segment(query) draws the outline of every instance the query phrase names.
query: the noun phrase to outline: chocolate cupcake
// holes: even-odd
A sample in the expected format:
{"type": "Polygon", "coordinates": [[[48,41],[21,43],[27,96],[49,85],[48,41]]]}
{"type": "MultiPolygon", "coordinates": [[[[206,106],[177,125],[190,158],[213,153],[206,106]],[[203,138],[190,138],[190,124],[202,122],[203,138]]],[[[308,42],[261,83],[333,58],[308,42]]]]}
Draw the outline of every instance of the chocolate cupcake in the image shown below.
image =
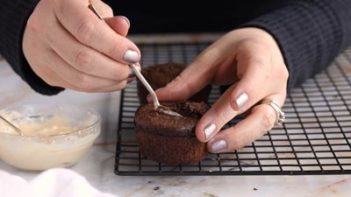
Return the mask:
{"type": "MultiPolygon", "coordinates": [[[[151,87],[155,90],[157,89],[165,86],[174,79],[183,71],[186,66],[185,64],[168,63],[166,64],[158,64],[145,68],[141,71],[146,80],[150,83],[151,87]]],[[[188,99],[190,101],[194,101],[199,102],[203,101],[207,102],[211,90],[211,86],[209,85],[208,85],[188,99]]],[[[147,102],[146,97],[149,93],[142,83],[138,80],[137,84],[138,96],[141,104],[146,104],[147,102]]]]}
{"type": "Polygon", "coordinates": [[[197,140],[195,133],[195,128],[197,123],[202,116],[210,107],[204,102],[185,102],[183,103],[163,103],[163,105],[169,107],[169,109],[182,115],[182,117],[169,115],[159,110],[154,110],[154,106],[150,104],[143,105],[139,107],[135,115],[135,125],[137,141],[138,141],[141,153],[149,159],[171,165],[185,164],[198,162],[202,160],[207,154],[206,144],[197,140]]]}

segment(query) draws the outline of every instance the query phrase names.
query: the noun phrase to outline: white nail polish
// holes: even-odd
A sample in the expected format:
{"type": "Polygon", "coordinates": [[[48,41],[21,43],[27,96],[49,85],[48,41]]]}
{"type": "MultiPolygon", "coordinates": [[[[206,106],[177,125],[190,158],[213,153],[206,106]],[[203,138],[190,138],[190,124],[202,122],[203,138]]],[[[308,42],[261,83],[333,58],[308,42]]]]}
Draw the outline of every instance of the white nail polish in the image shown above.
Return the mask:
{"type": "Polygon", "coordinates": [[[240,94],[237,98],[236,101],[235,100],[237,106],[239,109],[243,106],[244,106],[246,102],[247,102],[249,98],[247,94],[245,93],[240,94]]]}
{"type": "Polygon", "coordinates": [[[123,58],[126,62],[131,63],[135,63],[139,61],[139,56],[137,52],[132,50],[127,50],[124,55],[123,58]]]}
{"type": "Polygon", "coordinates": [[[227,147],[227,145],[226,141],[222,140],[218,140],[218,141],[213,142],[211,146],[212,152],[215,152],[216,153],[224,151],[227,147]]]}
{"type": "Polygon", "coordinates": [[[209,124],[205,127],[203,131],[204,131],[205,137],[207,141],[211,136],[213,136],[214,133],[216,129],[216,125],[212,123],[210,124],[209,124]]]}

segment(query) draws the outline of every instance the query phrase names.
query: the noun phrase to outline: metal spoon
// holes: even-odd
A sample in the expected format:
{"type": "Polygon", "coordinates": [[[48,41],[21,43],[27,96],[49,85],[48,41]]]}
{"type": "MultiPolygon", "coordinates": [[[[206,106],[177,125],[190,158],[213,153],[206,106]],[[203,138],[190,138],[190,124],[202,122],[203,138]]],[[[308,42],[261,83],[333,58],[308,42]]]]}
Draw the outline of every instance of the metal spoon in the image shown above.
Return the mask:
{"type": "Polygon", "coordinates": [[[0,114],[0,119],[4,121],[5,122],[15,130],[19,135],[23,136],[23,134],[22,130],[12,123],[5,118],[1,115],[0,114]]]}
{"type": "MultiPolygon", "coordinates": [[[[129,66],[138,78],[149,92],[151,97],[153,101],[155,111],[156,110],[158,110],[163,113],[169,115],[174,116],[183,117],[182,115],[178,113],[173,111],[167,107],[160,104],[156,94],[152,87],[150,85],[138,69],[137,69],[135,64],[129,64],[129,66]]],[[[101,20],[104,21],[104,20],[100,14],[97,11],[93,5],[91,0],[90,0],[88,8],[101,20]]]]}

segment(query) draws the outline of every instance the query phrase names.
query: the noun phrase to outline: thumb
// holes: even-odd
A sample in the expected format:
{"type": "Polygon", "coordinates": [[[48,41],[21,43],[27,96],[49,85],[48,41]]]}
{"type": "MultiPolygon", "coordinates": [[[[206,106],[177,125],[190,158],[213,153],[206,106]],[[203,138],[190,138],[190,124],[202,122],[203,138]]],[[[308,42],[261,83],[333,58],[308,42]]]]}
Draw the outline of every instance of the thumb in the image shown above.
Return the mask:
{"type": "Polygon", "coordinates": [[[205,50],[197,56],[193,63],[188,66],[179,76],[164,87],[157,90],[156,93],[158,97],[161,101],[183,101],[187,99],[198,92],[213,81],[213,79],[217,72],[218,66],[222,61],[225,56],[223,53],[225,52],[225,48],[221,47],[210,47],[205,50]]]}
{"type": "Polygon", "coordinates": [[[113,16],[115,17],[107,18],[106,17],[105,22],[117,33],[123,36],[127,36],[130,26],[130,22],[128,18],[124,16],[113,16]]]}

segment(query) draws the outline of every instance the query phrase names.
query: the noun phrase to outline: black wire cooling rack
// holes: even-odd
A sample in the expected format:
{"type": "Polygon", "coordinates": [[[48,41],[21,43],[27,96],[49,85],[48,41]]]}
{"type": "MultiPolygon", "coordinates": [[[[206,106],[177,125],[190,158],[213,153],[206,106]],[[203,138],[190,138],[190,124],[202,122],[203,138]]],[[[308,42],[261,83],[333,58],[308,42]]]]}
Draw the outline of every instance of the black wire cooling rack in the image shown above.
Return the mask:
{"type": "MultiPolygon", "coordinates": [[[[260,139],[240,150],[234,152],[219,154],[210,154],[201,162],[187,165],[169,166],[149,160],[140,154],[135,137],[133,120],[135,111],[139,105],[136,89],[136,83],[132,83],[122,92],[118,132],[118,139],[116,147],[115,174],[120,175],[242,175],[294,175],[317,174],[344,174],[351,173],[351,91],[351,49],[339,56],[330,67],[326,70],[304,83],[301,87],[294,89],[287,99],[284,108],[287,118],[285,124],[279,128],[275,128],[260,139]]],[[[142,65],[149,65],[157,63],[175,62],[188,63],[202,50],[210,43],[197,43],[185,44],[148,44],[140,45],[143,54],[142,65]]],[[[218,87],[214,87],[209,101],[212,103],[221,95],[218,87]]],[[[234,124],[239,120],[234,120],[229,124],[234,124]]]]}

